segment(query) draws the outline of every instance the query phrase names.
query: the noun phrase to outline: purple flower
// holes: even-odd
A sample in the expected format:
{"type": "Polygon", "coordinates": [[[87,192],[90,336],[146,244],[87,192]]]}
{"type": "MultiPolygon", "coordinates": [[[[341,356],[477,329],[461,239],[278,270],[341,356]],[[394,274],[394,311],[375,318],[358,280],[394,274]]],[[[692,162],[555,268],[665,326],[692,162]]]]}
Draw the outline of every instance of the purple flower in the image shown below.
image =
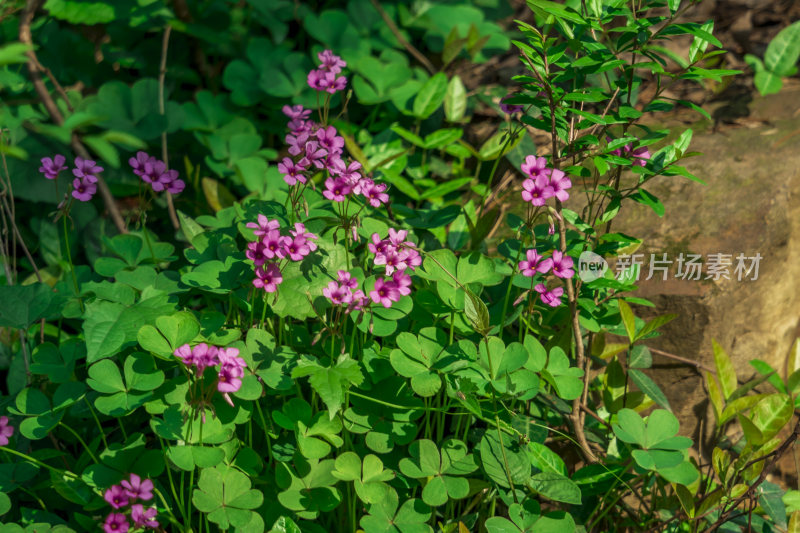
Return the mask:
{"type": "Polygon", "coordinates": [[[310,253],[310,249],[305,239],[301,237],[289,238],[291,237],[283,237],[283,247],[286,257],[287,255],[291,261],[301,261],[304,257],[310,253]]]}
{"type": "Polygon", "coordinates": [[[322,192],[324,197],[335,202],[340,202],[344,201],[346,195],[350,194],[352,188],[348,182],[343,178],[337,177],[336,179],[328,178],[325,182],[326,190],[322,192]]]}
{"type": "Polygon", "coordinates": [[[273,230],[263,236],[261,241],[264,247],[262,252],[264,257],[268,259],[278,258],[282,258],[285,256],[284,241],[284,237],[281,236],[279,230],[273,230]]]}
{"type": "Polygon", "coordinates": [[[573,277],[575,273],[573,269],[574,262],[572,258],[563,254],[561,251],[555,250],[552,255],[552,260],[553,264],[552,266],[553,274],[558,277],[564,279],[568,279],[573,277]]]}
{"type": "Polygon", "coordinates": [[[329,72],[336,74],[340,72],[342,68],[346,67],[346,62],[342,60],[339,56],[334,55],[331,50],[325,50],[316,55],[321,63],[320,68],[329,72]]]}
{"type": "Polygon", "coordinates": [[[226,393],[230,393],[238,391],[242,385],[241,376],[234,366],[225,366],[220,369],[218,376],[217,388],[219,392],[226,393]]]}
{"type": "Polygon", "coordinates": [[[349,306],[346,310],[346,315],[354,311],[359,311],[369,306],[371,301],[369,296],[365,295],[362,290],[358,289],[352,293],[352,298],[351,302],[349,306]]]}
{"type": "Polygon", "coordinates": [[[572,187],[572,182],[565,174],[563,171],[555,169],[546,169],[550,179],[549,184],[552,188],[555,196],[559,201],[564,202],[570,197],[566,190],[572,187]]]}
{"type": "Polygon", "coordinates": [[[387,193],[385,193],[386,188],[386,184],[376,184],[373,182],[369,187],[360,189],[362,194],[366,198],[370,205],[377,208],[389,201],[389,197],[387,193]]]}
{"type": "Polygon", "coordinates": [[[391,280],[388,281],[383,278],[377,278],[375,282],[374,289],[368,294],[374,303],[379,303],[386,308],[390,308],[393,302],[399,301],[401,295],[397,283],[391,280]]]}
{"type": "Polygon", "coordinates": [[[185,182],[179,179],[175,179],[168,185],[166,190],[171,194],[178,194],[185,189],[185,182]]]}
{"type": "Polygon", "coordinates": [[[307,79],[308,85],[312,88],[318,91],[325,91],[331,94],[333,94],[344,89],[348,80],[343,76],[337,76],[336,73],[318,69],[320,70],[313,70],[308,74],[307,79]]]}
{"type": "Polygon", "coordinates": [[[311,134],[308,132],[303,132],[296,135],[286,135],[285,140],[286,144],[289,145],[288,152],[290,155],[295,156],[299,155],[305,151],[306,145],[311,134]]]}
{"type": "Polygon", "coordinates": [[[155,520],[157,513],[157,509],[154,507],[149,508],[145,512],[143,504],[134,504],[131,508],[131,518],[134,522],[134,526],[138,528],[149,528],[154,529],[159,527],[159,522],[155,520]]]}
{"type": "Polygon", "coordinates": [[[261,237],[265,236],[267,233],[280,229],[280,222],[277,220],[269,220],[266,216],[259,214],[257,218],[257,223],[251,222],[247,223],[246,227],[255,229],[254,235],[261,237]]]}
{"type": "Polygon", "coordinates": [[[107,517],[103,525],[104,533],[125,533],[129,531],[130,525],[124,514],[118,513],[110,513],[107,517]]]}
{"type": "Polygon", "coordinates": [[[278,286],[283,280],[280,270],[275,263],[255,268],[256,279],[253,280],[253,285],[258,288],[262,288],[266,292],[271,293],[276,292],[278,286]]]}
{"type": "Polygon", "coordinates": [[[541,175],[534,179],[526,179],[523,183],[522,199],[529,202],[535,206],[544,206],[548,198],[554,196],[555,192],[550,184],[548,179],[545,176],[541,175]]]}
{"type": "Polygon", "coordinates": [[[312,164],[320,169],[325,167],[325,157],[329,154],[326,150],[320,147],[318,141],[308,141],[305,145],[305,156],[300,160],[299,164],[306,167],[312,164]]]}
{"type": "Polygon", "coordinates": [[[79,201],[86,202],[90,200],[97,191],[97,187],[95,182],[91,182],[84,178],[75,178],[73,181],[73,185],[72,196],[79,201]]]}
{"type": "Polygon", "coordinates": [[[352,293],[347,286],[341,285],[335,281],[331,281],[326,288],[322,290],[323,295],[331,301],[333,305],[340,305],[349,304],[352,300],[352,293]]]}
{"type": "Polygon", "coordinates": [[[114,509],[119,509],[128,505],[129,501],[129,497],[126,490],[121,485],[114,485],[105,491],[104,498],[114,509]]]}
{"type": "Polygon", "coordinates": [[[535,286],[534,290],[540,294],[540,298],[542,302],[552,307],[558,307],[561,303],[560,297],[563,295],[564,289],[560,287],[555,288],[550,292],[544,284],[540,283],[535,286]]]}
{"type": "Polygon", "coordinates": [[[59,173],[67,168],[64,164],[66,159],[63,155],[57,154],[53,158],[47,157],[42,158],[41,161],[42,166],[38,170],[43,173],[46,178],[51,180],[56,179],[59,173]]]}
{"type": "Polygon", "coordinates": [[[75,157],[75,167],[72,171],[75,177],[84,179],[90,183],[96,183],[98,180],[97,174],[103,171],[104,169],[96,164],[95,161],[84,159],[80,157],[75,157]]]}
{"type": "Polygon", "coordinates": [[[152,491],[154,487],[153,482],[149,479],[142,480],[136,473],[130,473],[130,479],[121,481],[121,486],[124,487],[126,494],[133,500],[139,499],[140,500],[147,501],[153,498],[152,491]]]}
{"type": "Polygon", "coordinates": [[[9,439],[14,433],[14,427],[9,424],[9,418],[6,416],[0,416],[0,446],[5,446],[9,444],[9,439]]]}
{"type": "MultiPolygon", "coordinates": [[[[359,182],[364,179],[360,171],[363,165],[357,161],[353,161],[348,165],[341,158],[335,161],[334,167],[330,169],[332,174],[336,175],[346,180],[351,186],[356,187],[359,182]]],[[[360,191],[354,191],[358,194],[360,191]]]]}
{"type": "Polygon", "coordinates": [[[337,131],[333,126],[329,126],[326,128],[321,128],[316,131],[316,135],[319,145],[330,153],[341,153],[344,146],[344,138],[337,135],[337,131]]]}
{"type": "Polygon", "coordinates": [[[193,363],[193,355],[192,350],[189,344],[184,344],[178,348],[174,351],[174,355],[180,359],[181,359],[184,364],[188,366],[193,363]]]}
{"type": "Polygon", "coordinates": [[[268,258],[266,257],[265,252],[266,248],[261,240],[248,243],[247,248],[245,254],[247,258],[253,261],[256,266],[259,266],[265,263],[268,258]]]}
{"type": "Polygon", "coordinates": [[[192,363],[197,369],[198,376],[203,374],[205,368],[216,366],[218,363],[218,348],[204,343],[200,343],[193,348],[192,359],[192,363]]]}
{"type": "Polygon", "coordinates": [[[297,105],[293,106],[283,105],[282,111],[289,119],[294,120],[304,120],[308,118],[311,113],[311,109],[306,109],[301,105],[297,105]]]}
{"type": "Polygon", "coordinates": [[[291,158],[285,157],[278,165],[278,170],[284,175],[283,178],[286,183],[291,186],[296,184],[298,182],[305,184],[307,180],[303,173],[307,168],[299,163],[294,163],[291,158]]]}
{"type": "Polygon", "coordinates": [[[398,292],[402,295],[409,295],[411,292],[410,286],[411,288],[412,282],[411,277],[404,270],[400,270],[395,272],[392,276],[392,280],[395,284],[398,292]]]}
{"type": "Polygon", "coordinates": [[[355,278],[353,278],[350,272],[343,270],[339,270],[337,273],[337,280],[341,285],[350,289],[356,289],[358,286],[358,280],[355,278]]]}
{"type": "Polygon", "coordinates": [[[525,162],[521,166],[521,170],[527,174],[531,179],[535,179],[540,176],[544,176],[548,175],[545,173],[547,162],[544,157],[537,157],[533,155],[526,156],[525,162]]]}
{"type": "Polygon", "coordinates": [[[507,104],[504,102],[515,95],[507,95],[500,100],[499,106],[501,110],[505,113],[510,115],[519,112],[523,112],[523,106],[519,105],[507,104]]]}
{"type": "Polygon", "coordinates": [[[134,174],[142,176],[146,173],[146,166],[148,163],[153,164],[156,162],[156,158],[149,155],[143,151],[138,151],[135,157],[131,157],[128,161],[133,170],[134,174]]]}
{"type": "Polygon", "coordinates": [[[527,260],[519,261],[519,268],[523,276],[529,277],[533,277],[537,272],[542,273],[548,272],[553,267],[553,260],[550,258],[545,259],[534,249],[529,249],[526,253],[527,260]]]}
{"type": "Polygon", "coordinates": [[[314,251],[317,249],[317,245],[310,241],[318,239],[316,235],[307,231],[303,223],[295,223],[295,229],[288,232],[295,238],[301,238],[305,240],[305,243],[308,247],[310,251],[314,251]]]}
{"type": "Polygon", "coordinates": [[[643,168],[646,164],[646,161],[650,159],[651,155],[647,147],[640,147],[632,151],[632,155],[634,159],[634,165],[642,166],[643,168]]]}

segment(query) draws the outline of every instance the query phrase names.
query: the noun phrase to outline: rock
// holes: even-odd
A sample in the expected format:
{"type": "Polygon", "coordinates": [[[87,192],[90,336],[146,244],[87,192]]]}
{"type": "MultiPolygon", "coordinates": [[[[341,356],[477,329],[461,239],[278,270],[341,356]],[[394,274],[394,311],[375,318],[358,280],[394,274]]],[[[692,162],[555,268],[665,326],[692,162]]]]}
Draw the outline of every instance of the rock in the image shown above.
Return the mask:
{"type": "MultiPolygon", "coordinates": [[[[677,259],[679,253],[702,254],[704,262],[713,253],[731,254],[735,265],[736,254],[761,255],[757,280],[737,280],[731,265],[731,279],[693,281],[674,279],[674,268],[666,282],[658,274],[648,281],[641,281],[636,295],[648,298],[656,304],[655,310],[639,307],[635,311],[644,316],[676,312],[680,317],[663,328],[664,335],[647,343],[651,346],[713,367],[712,339],[716,339],[730,354],[741,382],[756,374],[747,361],[761,358],[784,375],[786,358],[793,342],[800,334],[800,128],[800,87],[787,88],[780,95],[754,99],[746,126],[726,127],[716,133],[696,133],[690,149],[705,154],[685,161],[690,171],[708,183],[704,186],[680,177],[658,178],[647,189],[661,199],[667,210],[661,219],[648,207],[629,203],[612,228],[645,240],[638,253],[668,254],[668,259],[677,259]]],[[[693,437],[708,436],[715,426],[701,374],[692,367],[654,354],[654,366],[650,374],[664,391],[681,423],[683,434],[693,437]]],[[[642,279],[649,273],[642,268],[642,279]]]]}

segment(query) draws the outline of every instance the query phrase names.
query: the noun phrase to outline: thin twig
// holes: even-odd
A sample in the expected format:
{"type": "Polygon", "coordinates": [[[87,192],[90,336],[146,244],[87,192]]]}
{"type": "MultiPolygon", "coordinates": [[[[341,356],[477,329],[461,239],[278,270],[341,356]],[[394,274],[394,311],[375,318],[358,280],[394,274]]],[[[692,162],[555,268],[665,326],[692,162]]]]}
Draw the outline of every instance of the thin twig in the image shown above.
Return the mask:
{"type": "MultiPolygon", "coordinates": [[[[41,65],[34,51],[34,45],[30,28],[37,9],[41,3],[41,0],[28,0],[20,18],[19,35],[19,41],[30,46],[26,53],[28,60],[27,64],[31,80],[34,85],[35,90],[48,113],[56,124],[60,126],[64,125],[64,118],[45,85],[41,76],[41,65]]],[[[97,186],[109,213],[118,230],[122,233],[127,233],[127,228],[109,188],[102,176],[98,176],[97,186]]],[[[73,133],[71,139],[71,145],[74,152],[79,156],[85,159],[91,159],[91,155],[82,143],[77,133],[73,133]]]]}
{"type": "MultiPolygon", "coordinates": [[[[165,107],[164,88],[166,73],[166,67],[169,39],[172,27],[168,25],[165,29],[162,40],[162,47],[160,64],[158,82],[158,95],[159,113],[165,117],[165,107]]],[[[167,205],[169,216],[175,230],[180,229],[180,224],[175,209],[171,193],[165,190],[167,205]]],[[[164,162],[167,170],[169,169],[167,135],[166,130],[161,133],[162,151],[162,159],[164,162]]]]}
{"type": "Polygon", "coordinates": [[[396,24],[381,6],[378,0],[370,0],[370,1],[399,43],[421,63],[431,74],[435,74],[437,71],[431,62],[416,48],[404,38],[396,24]]]}
{"type": "Polygon", "coordinates": [[[716,374],[716,370],[700,362],[696,361],[654,348],[648,346],[648,349],[652,352],[677,361],[696,367],[696,368],[705,370],[713,374],[716,374]]]}

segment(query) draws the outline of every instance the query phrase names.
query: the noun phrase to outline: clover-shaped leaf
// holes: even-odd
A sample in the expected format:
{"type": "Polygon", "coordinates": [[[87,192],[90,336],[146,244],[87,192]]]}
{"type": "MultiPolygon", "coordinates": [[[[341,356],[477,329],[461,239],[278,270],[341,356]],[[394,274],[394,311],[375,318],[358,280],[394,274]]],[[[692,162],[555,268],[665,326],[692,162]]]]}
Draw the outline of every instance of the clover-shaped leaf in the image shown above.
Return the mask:
{"type": "Polygon", "coordinates": [[[446,346],[448,337],[444,330],[432,327],[422,328],[418,336],[402,331],[397,338],[398,349],[392,350],[390,360],[393,367],[400,375],[411,379],[411,386],[418,395],[425,397],[434,395],[441,387],[441,378],[433,369],[446,346]]]}
{"type": "Polygon", "coordinates": [[[341,494],[334,486],[339,480],[332,475],[335,468],[335,462],[332,458],[321,461],[299,459],[295,460],[296,471],[287,463],[277,463],[276,482],[279,488],[284,489],[278,495],[278,501],[286,508],[297,513],[301,518],[314,519],[318,516],[319,512],[327,512],[338,506],[341,501],[341,494]]]}
{"type": "Polygon", "coordinates": [[[691,439],[677,435],[679,428],[679,423],[676,417],[668,411],[659,409],[652,412],[649,416],[646,424],[636,412],[628,408],[620,410],[617,414],[617,423],[613,425],[614,433],[621,441],[638,445],[643,449],[634,449],[631,454],[640,467],[650,470],[661,470],[678,466],[685,461],[685,449],[691,446],[691,439]]]}
{"type": "Polygon", "coordinates": [[[538,521],[541,516],[541,509],[539,504],[536,500],[526,499],[522,504],[516,503],[509,506],[508,512],[509,518],[496,516],[488,519],[485,524],[486,529],[488,533],[530,533],[534,531],[533,526],[538,521]]]}
{"type": "Polygon", "coordinates": [[[423,439],[410,444],[408,451],[410,458],[402,458],[399,463],[400,471],[406,476],[419,479],[427,479],[422,492],[423,501],[429,505],[434,506],[442,505],[450,499],[458,499],[466,497],[469,492],[469,484],[467,480],[456,476],[462,473],[458,467],[454,468],[453,461],[458,461],[466,457],[466,447],[462,442],[449,440],[444,442],[442,453],[433,441],[427,439],[423,439]]]}
{"type": "Polygon", "coordinates": [[[394,490],[390,490],[387,497],[380,502],[369,506],[369,514],[361,518],[360,524],[365,533],[432,533],[433,529],[426,523],[431,517],[431,508],[419,499],[406,500],[400,507],[398,495],[394,490]]]}
{"type": "Polygon", "coordinates": [[[159,387],[164,381],[164,373],[157,369],[151,355],[136,351],[125,359],[124,368],[125,382],[116,364],[111,359],[104,359],[89,367],[87,384],[93,389],[109,396],[100,396],[95,401],[95,405],[100,412],[113,416],[121,416],[129,413],[146,402],[152,395],[151,391],[159,387]]]}
{"type": "Polygon", "coordinates": [[[164,359],[172,359],[175,350],[179,347],[192,341],[200,332],[200,324],[193,314],[187,311],[183,311],[167,316],[159,316],[155,321],[155,326],[145,325],[138,331],[137,338],[141,347],[164,359]]]}
{"type": "Polygon", "coordinates": [[[30,368],[32,373],[37,374],[46,375],[51,382],[56,383],[62,383],[70,380],[74,370],[75,362],[78,358],[85,355],[85,347],[76,339],[70,339],[61,343],[59,347],[49,343],[44,343],[37,346],[32,355],[33,361],[30,368]]]}
{"type": "Polygon", "coordinates": [[[28,416],[20,425],[20,433],[28,439],[35,440],[44,438],[60,421],[63,416],[63,410],[53,411],[50,401],[40,389],[28,387],[18,392],[15,402],[16,409],[9,408],[9,412],[13,414],[28,416]]]}
{"type": "Polygon", "coordinates": [[[195,507],[200,511],[208,514],[208,519],[219,525],[221,529],[227,529],[231,526],[236,527],[242,527],[248,524],[252,519],[253,511],[263,503],[263,496],[261,492],[255,489],[251,489],[250,479],[243,473],[237,469],[224,465],[220,465],[213,468],[206,468],[201,471],[197,486],[192,495],[192,501],[195,507]]]}
{"type": "Polygon", "coordinates": [[[351,385],[359,385],[365,380],[358,362],[349,358],[348,354],[343,354],[333,366],[323,366],[313,358],[306,358],[299,360],[297,366],[292,372],[292,378],[309,376],[309,382],[329,409],[331,419],[340,410],[344,401],[344,395],[351,385]]]}
{"type": "Polygon", "coordinates": [[[357,496],[366,504],[377,503],[388,497],[389,487],[385,482],[396,477],[393,471],[384,469],[383,462],[376,456],[372,454],[366,455],[363,460],[354,452],[346,452],[335,459],[335,470],[331,473],[336,478],[345,481],[353,481],[357,496]]]}
{"type": "Polygon", "coordinates": [[[273,411],[272,417],[279,426],[295,432],[299,450],[306,459],[320,459],[329,454],[333,446],[340,447],[344,441],[339,435],[342,429],[341,419],[337,416],[330,418],[327,412],[320,412],[312,416],[311,406],[301,398],[293,398],[283,405],[282,411],[273,411]]]}
{"type": "Polygon", "coordinates": [[[583,388],[583,370],[576,367],[570,367],[568,357],[560,347],[556,346],[550,350],[547,366],[541,373],[542,377],[553,386],[558,396],[565,400],[573,400],[581,395],[583,388]]]}

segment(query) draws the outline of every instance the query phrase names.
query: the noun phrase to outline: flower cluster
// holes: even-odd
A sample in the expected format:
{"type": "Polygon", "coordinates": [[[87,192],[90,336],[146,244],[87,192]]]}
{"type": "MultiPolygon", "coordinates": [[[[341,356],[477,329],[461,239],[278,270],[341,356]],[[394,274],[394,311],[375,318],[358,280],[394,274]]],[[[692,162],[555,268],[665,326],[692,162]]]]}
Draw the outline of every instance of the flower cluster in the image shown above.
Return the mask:
{"type": "Polygon", "coordinates": [[[372,207],[379,207],[389,201],[386,184],[375,182],[362,174],[362,165],[356,161],[345,161],[343,157],[344,139],[333,126],[322,127],[312,121],[306,120],[311,112],[300,106],[284,106],[283,111],[290,120],[288,124],[290,131],[285,140],[289,147],[288,152],[291,157],[285,157],[278,165],[278,169],[283,175],[284,181],[289,185],[306,184],[311,174],[320,170],[328,171],[329,176],[325,182],[324,197],[335,202],[342,202],[351,194],[362,196],[372,207]]]}
{"type": "MultiPolygon", "coordinates": [[[[647,147],[639,147],[634,149],[632,144],[628,143],[623,148],[612,150],[610,153],[617,156],[629,155],[634,159],[633,164],[644,167],[646,165],[646,161],[650,159],[651,155],[647,147]]],[[[606,137],[606,141],[608,142],[612,141],[611,137],[606,137]]]]}
{"type": "MultiPolygon", "coordinates": [[[[146,509],[143,503],[134,503],[138,500],[145,502],[152,499],[154,486],[152,481],[148,479],[142,480],[140,476],[132,473],[128,480],[123,480],[119,485],[115,485],[105,491],[104,498],[114,509],[118,511],[130,506],[130,518],[135,529],[142,528],[148,528],[155,529],[159,527],[159,523],[155,519],[158,511],[154,506],[146,509]]],[[[124,512],[112,512],[106,517],[103,527],[105,533],[125,533],[131,528],[131,524],[124,512]]]]}
{"type": "Polygon", "coordinates": [[[402,296],[410,294],[411,278],[406,270],[413,270],[422,263],[422,259],[413,242],[406,240],[408,234],[406,230],[396,231],[390,227],[388,237],[382,240],[377,233],[372,234],[371,240],[368,244],[369,251],[375,256],[373,262],[374,266],[384,266],[386,275],[391,277],[377,278],[374,288],[368,295],[373,302],[388,308],[402,296]]]}
{"type": "Polygon", "coordinates": [[[280,234],[280,223],[276,220],[269,220],[265,215],[258,215],[258,223],[247,223],[247,227],[254,228],[257,240],[248,244],[246,253],[246,257],[254,262],[256,275],[252,285],[269,293],[275,292],[279,284],[283,281],[280,266],[276,263],[283,259],[294,261],[300,261],[311,252],[317,250],[317,245],[314,241],[319,237],[307,231],[303,223],[296,223],[294,229],[289,231],[290,235],[286,236],[280,234]]]}
{"type": "Polygon", "coordinates": [[[345,66],[346,68],[346,62],[342,60],[339,56],[334,55],[331,50],[325,50],[317,54],[318,59],[321,63],[317,69],[310,71],[307,77],[308,86],[318,91],[324,91],[333,94],[344,89],[348,80],[343,76],[338,75],[345,66]]]}
{"type": "Polygon", "coordinates": [[[157,192],[166,191],[172,194],[177,194],[183,191],[185,187],[185,182],[178,178],[178,173],[176,169],[168,170],[165,162],[157,159],[140,150],[135,157],[129,158],[129,164],[132,168],[134,173],[151,186],[153,190],[157,192]]]}
{"type": "Polygon", "coordinates": [[[6,416],[0,416],[0,446],[5,446],[9,444],[9,439],[14,433],[14,427],[9,424],[9,418],[6,416]]]}
{"type": "MultiPolygon", "coordinates": [[[[97,165],[95,161],[82,158],[77,156],[74,161],[74,167],[71,171],[75,177],[72,182],[72,197],[80,201],[85,202],[89,201],[97,191],[97,183],[99,179],[99,175],[104,169],[97,165]]],[[[63,155],[58,154],[52,157],[45,157],[41,159],[41,166],[38,170],[43,174],[46,179],[54,180],[58,178],[59,173],[67,168],[65,165],[66,159],[63,155]]]]}
{"type": "Polygon", "coordinates": [[[359,279],[352,277],[351,273],[340,269],[337,273],[337,280],[329,283],[327,287],[323,289],[323,295],[330,300],[333,305],[347,306],[346,313],[363,309],[369,305],[370,299],[362,290],[358,289],[359,279]]]}
{"type": "Polygon", "coordinates": [[[201,343],[191,348],[189,344],[185,344],[176,349],[174,353],[186,366],[194,366],[196,370],[195,374],[199,379],[206,368],[217,367],[217,390],[221,393],[228,404],[234,406],[229,394],[238,391],[241,387],[244,370],[247,366],[245,360],[239,356],[239,350],[235,348],[221,348],[201,343]]]}
{"type": "Polygon", "coordinates": [[[534,206],[544,206],[547,200],[552,197],[556,197],[561,202],[566,201],[569,197],[567,190],[572,187],[572,183],[562,170],[548,168],[546,158],[529,155],[521,166],[522,171],[529,177],[523,183],[522,197],[524,201],[529,202],[534,206]]]}
{"type": "MultiPolygon", "coordinates": [[[[557,277],[563,279],[569,279],[573,277],[575,273],[573,269],[574,263],[572,258],[557,250],[552,252],[552,257],[546,258],[538,253],[535,249],[529,249],[526,253],[526,260],[519,261],[519,269],[523,276],[529,277],[533,277],[538,273],[545,274],[551,271],[557,277]]],[[[543,283],[539,283],[535,285],[534,290],[540,294],[541,301],[549,306],[556,307],[562,303],[560,299],[564,292],[563,287],[556,287],[551,290],[543,283]]]]}

